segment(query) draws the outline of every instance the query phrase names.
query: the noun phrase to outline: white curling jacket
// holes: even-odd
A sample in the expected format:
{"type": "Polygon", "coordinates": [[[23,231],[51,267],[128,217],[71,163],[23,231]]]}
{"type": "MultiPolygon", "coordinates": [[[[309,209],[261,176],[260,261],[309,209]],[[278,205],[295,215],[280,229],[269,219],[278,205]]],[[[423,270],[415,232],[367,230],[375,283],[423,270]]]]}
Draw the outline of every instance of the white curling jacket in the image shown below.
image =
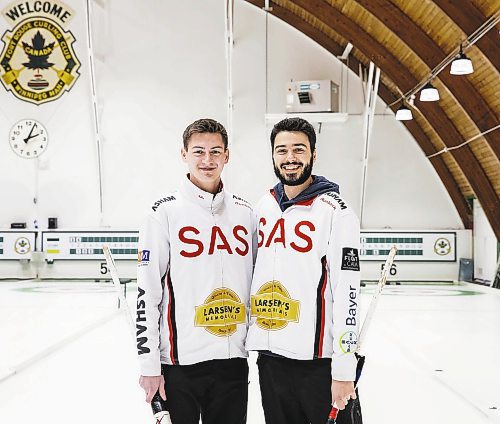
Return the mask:
{"type": "Polygon", "coordinates": [[[293,359],[308,360],[319,358],[332,358],[332,378],[341,381],[355,381],[356,360],[354,354],[357,344],[359,318],[358,313],[360,280],[359,261],[360,228],[357,216],[338,194],[331,191],[292,205],[282,212],[275,191],[271,191],[260,200],[255,210],[258,221],[258,250],[251,289],[251,317],[246,346],[247,350],[266,351],[293,359]]]}
{"type": "Polygon", "coordinates": [[[223,190],[214,195],[198,188],[186,177],[178,191],[159,200],[153,204],[139,233],[138,269],[137,273],[138,291],[136,320],[137,334],[137,344],[141,374],[145,376],[160,375],[161,363],[185,365],[213,359],[221,359],[247,356],[244,346],[247,330],[247,316],[253,261],[255,232],[252,209],[246,201],[223,190]]]}

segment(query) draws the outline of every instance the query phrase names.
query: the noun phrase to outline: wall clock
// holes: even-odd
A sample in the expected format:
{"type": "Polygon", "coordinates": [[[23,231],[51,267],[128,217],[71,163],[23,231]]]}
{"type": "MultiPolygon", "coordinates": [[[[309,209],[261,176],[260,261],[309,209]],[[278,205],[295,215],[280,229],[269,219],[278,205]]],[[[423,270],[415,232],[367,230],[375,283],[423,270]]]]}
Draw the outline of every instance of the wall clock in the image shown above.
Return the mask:
{"type": "Polygon", "coordinates": [[[19,156],[28,159],[39,157],[46,149],[48,144],[48,136],[46,128],[39,122],[33,119],[23,119],[15,124],[11,129],[9,136],[10,145],[13,151],[19,156]]]}

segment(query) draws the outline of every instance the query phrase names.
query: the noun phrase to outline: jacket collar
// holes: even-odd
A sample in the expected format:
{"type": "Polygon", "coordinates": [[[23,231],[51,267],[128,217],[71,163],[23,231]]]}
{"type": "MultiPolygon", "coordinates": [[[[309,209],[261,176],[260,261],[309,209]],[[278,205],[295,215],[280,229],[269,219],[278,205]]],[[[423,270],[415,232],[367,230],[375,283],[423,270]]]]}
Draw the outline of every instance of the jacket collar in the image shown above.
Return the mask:
{"type": "Polygon", "coordinates": [[[221,181],[220,191],[215,194],[210,193],[205,191],[201,189],[191,182],[189,178],[189,174],[188,173],[181,183],[180,191],[187,199],[197,204],[211,212],[217,212],[220,208],[223,202],[224,195],[223,185],[221,181]]]}
{"type": "Polygon", "coordinates": [[[293,205],[308,206],[312,205],[316,197],[327,192],[333,192],[340,193],[338,185],[321,176],[317,176],[313,175],[313,180],[311,185],[305,189],[294,198],[289,200],[285,192],[283,183],[277,183],[271,191],[271,193],[274,197],[279,205],[282,212],[293,205]]]}

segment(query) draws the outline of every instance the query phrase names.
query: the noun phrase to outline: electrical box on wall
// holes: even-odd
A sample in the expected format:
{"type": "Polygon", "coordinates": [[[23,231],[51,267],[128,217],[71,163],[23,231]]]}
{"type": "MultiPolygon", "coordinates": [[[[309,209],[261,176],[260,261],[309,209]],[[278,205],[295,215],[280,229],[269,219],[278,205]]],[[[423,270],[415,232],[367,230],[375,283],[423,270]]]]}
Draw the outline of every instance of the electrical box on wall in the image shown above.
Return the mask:
{"type": "Polygon", "coordinates": [[[287,112],[339,112],[339,86],[329,80],[313,80],[309,81],[291,81],[287,85],[286,108],[287,112]]]}

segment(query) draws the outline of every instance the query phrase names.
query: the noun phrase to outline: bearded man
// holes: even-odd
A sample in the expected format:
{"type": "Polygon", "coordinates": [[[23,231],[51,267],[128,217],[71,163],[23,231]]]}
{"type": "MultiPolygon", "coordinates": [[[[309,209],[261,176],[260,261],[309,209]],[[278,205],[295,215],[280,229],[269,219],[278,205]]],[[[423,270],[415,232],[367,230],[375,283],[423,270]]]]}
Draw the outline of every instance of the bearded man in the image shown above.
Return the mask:
{"type": "Polygon", "coordinates": [[[347,404],[349,412],[341,411],[336,422],[352,422],[352,413],[358,414],[358,423],[361,418],[361,408],[352,409],[356,395],[354,385],[357,361],[355,356],[359,319],[358,313],[360,279],[359,260],[360,226],[356,215],[339,194],[338,185],[320,176],[312,175],[312,168],[316,158],[316,134],[310,123],[300,118],[287,118],[276,124],[271,134],[272,155],[275,173],[280,182],[262,198],[255,209],[258,222],[258,251],[251,288],[251,314],[246,349],[259,352],[258,361],[259,377],[264,414],[268,424],[325,424],[333,402],[343,411],[347,404]]]}

